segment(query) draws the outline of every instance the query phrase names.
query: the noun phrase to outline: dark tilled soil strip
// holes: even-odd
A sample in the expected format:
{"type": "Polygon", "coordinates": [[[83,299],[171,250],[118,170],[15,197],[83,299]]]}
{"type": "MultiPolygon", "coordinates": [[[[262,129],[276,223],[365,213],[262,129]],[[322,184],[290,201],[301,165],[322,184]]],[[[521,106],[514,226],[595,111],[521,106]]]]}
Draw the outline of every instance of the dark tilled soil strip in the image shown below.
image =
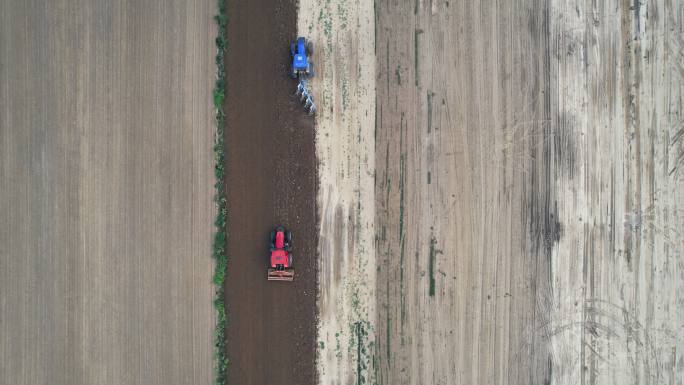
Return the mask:
{"type": "Polygon", "coordinates": [[[243,2],[229,1],[228,12],[227,94],[226,99],[227,126],[226,130],[227,164],[229,259],[225,287],[227,299],[228,331],[229,383],[242,385],[261,384],[312,384],[316,383],[315,366],[316,297],[317,283],[316,163],[313,122],[290,96],[297,84],[287,77],[290,40],[296,37],[296,2],[292,0],[251,0],[243,2]],[[265,277],[269,254],[268,243],[269,232],[275,224],[282,224],[292,230],[294,262],[296,277],[294,282],[268,282],[265,277]]]}

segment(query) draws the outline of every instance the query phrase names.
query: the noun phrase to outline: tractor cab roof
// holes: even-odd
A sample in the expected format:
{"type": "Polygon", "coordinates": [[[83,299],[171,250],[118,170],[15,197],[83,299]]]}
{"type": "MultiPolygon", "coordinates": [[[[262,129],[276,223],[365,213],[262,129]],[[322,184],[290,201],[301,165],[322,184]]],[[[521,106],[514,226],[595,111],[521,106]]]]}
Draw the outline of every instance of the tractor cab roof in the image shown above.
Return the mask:
{"type": "Polygon", "coordinates": [[[279,265],[283,265],[284,267],[288,267],[289,263],[288,258],[289,255],[287,251],[280,249],[282,250],[276,250],[272,251],[271,256],[271,267],[275,267],[279,265]]]}
{"type": "Polygon", "coordinates": [[[304,71],[306,70],[308,66],[308,62],[307,57],[305,54],[300,54],[298,53],[294,55],[293,60],[293,66],[295,70],[299,70],[304,71]]]}
{"type": "Polygon", "coordinates": [[[293,62],[292,64],[294,69],[298,71],[306,71],[308,68],[308,61],[306,43],[306,39],[300,36],[294,44],[293,42],[292,51],[293,62]]]}

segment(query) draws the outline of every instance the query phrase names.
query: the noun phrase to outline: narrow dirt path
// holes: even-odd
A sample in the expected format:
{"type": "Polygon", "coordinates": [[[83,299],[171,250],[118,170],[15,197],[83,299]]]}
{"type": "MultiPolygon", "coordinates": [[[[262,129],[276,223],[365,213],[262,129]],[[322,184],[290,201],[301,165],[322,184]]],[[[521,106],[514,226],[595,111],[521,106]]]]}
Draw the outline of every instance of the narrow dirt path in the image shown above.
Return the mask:
{"type": "Polygon", "coordinates": [[[295,37],[296,7],[293,1],[258,0],[247,2],[229,2],[228,13],[227,96],[226,100],[227,126],[226,130],[227,164],[229,259],[225,286],[227,299],[228,333],[229,383],[249,385],[286,384],[313,384],[315,380],[314,360],[316,283],[317,270],[316,259],[317,232],[316,219],[316,165],[313,123],[290,96],[297,84],[286,76],[290,40],[295,37]],[[281,224],[292,230],[294,262],[296,277],[294,282],[269,282],[265,279],[269,253],[267,236],[275,224],[281,224]]]}

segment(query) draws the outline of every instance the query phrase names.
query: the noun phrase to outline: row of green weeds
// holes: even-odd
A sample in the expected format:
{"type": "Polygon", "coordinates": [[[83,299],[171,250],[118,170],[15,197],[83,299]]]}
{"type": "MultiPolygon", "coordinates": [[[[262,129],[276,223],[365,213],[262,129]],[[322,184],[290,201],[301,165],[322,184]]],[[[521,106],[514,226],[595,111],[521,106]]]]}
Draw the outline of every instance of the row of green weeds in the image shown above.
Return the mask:
{"type": "Polygon", "coordinates": [[[216,117],[216,133],[214,147],[214,164],[217,211],[215,223],[215,234],[213,242],[213,257],[215,261],[215,268],[213,279],[215,286],[214,306],[217,312],[217,322],[215,332],[215,352],[216,362],[215,385],[227,385],[228,361],[226,347],[226,334],[227,318],[225,304],[224,282],[228,258],[226,250],[227,238],[226,220],[227,216],[227,203],[225,195],[225,179],[224,166],[225,152],[224,137],[225,115],[223,104],[226,86],[224,57],[227,46],[226,30],[227,20],[225,0],[218,0],[218,13],[214,18],[218,26],[218,31],[216,39],[216,55],[217,77],[213,93],[213,99],[216,117]]]}

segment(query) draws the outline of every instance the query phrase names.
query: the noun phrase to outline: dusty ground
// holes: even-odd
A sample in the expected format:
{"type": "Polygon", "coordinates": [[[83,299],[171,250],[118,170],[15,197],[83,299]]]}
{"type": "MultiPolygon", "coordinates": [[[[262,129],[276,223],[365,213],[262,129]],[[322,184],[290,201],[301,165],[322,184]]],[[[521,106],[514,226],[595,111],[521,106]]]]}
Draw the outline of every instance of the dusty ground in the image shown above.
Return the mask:
{"type": "Polygon", "coordinates": [[[302,0],[298,30],[315,38],[318,48],[319,79],[313,83],[322,111],[317,118],[317,150],[320,160],[319,214],[321,218],[318,370],[320,383],[441,384],[591,383],[682,384],[684,340],[683,276],[684,222],[680,206],[684,198],[682,120],[684,5],[676,1],[626,2],[527,1],[494,3],[474,1],[359,2],[302,0]],[[355,332],[360,324],[369,338],[355,332]],[[375,223],[367,218],[374,209],[375,223]]]}
{"type": "Polygon", "coordinates": [[[4,1],[0,1],[0,248],[0,384],[211,384],[213,375],[213,334],[211,237],[214,217],[212,160],[213,124],[211,93],[214,76],[215,1],[119,2],[99,1],[4,1]]]}
{"type": "Polygon", "coordinates": [[[377,380],[384,384],[548,383],[551,377],[550,354],[544,327],[548,324],[551,295],[550,252],[561,231],[557,221],[553,182],[568,154],[555,151],[553,118],[549,98],[552,93],[548,9],[542,2],[492,4],[488,2],[437,2],[395,6],[384,3],[378,7],[378,128],[376,151],[385,156],[377,156],[376,190],[378,231],[378,319],[377,380]]]}
{"type": "Polygon", "coordinates": [[[347,3],[340,1],[305,0],[300,2],[298,29],[300,35],[309,37],[314,42],[316,75],[311,84],[319,111],[316,117],[316,151],[319,161],[318,215],[320,219],[319,258],[318,338],[317,355],[319,373],[318,379],[321,384],[348,383],[354,378],[370,378],[375,319],[374,174],[375,160],[374,156],[375,68],[373,32],[373,4],[369,2],[347,3]]]}
{"type": "Polygon", "coordinates": [[[295,38],[296,8],[291,0],[254,0],[247,2],[228,1],[229,26],[228,31],[229,45],[227,59],[228,86],[226,103],[227,123],[226,129],[227,163],[229,262],[225,285],[229,323],[228,332],[229,383],[247,385],[299,385],[315,383],[315,361],[317,269],[316,165],[313,122],[291,95],[296,89],[296,82],[287,76],[290,41],[295,38]],[[269,259],[269,234],[275,224],[282,224],[293,232],[295,282],[267,282],[266,275],[269,259]]]}
{"type": "Polygon", "coordinates": [[[553,347],[554,381],[560,384],[588,383],[593,384],[684,384],[684,211],[684,141],[684,3],[677,1],[654,1],[631,4],[611,3],[589,7],[579,3],[565,4],[555,1],[548,16],[557,48],[551,78],[555,84],[552,96],[557,143],[572,154],[567,163],[571,172],[557,174],[555,182],[559,219],[563,227],[562,237],[552,251],[553,298],[548,336],[553,347]]]}

